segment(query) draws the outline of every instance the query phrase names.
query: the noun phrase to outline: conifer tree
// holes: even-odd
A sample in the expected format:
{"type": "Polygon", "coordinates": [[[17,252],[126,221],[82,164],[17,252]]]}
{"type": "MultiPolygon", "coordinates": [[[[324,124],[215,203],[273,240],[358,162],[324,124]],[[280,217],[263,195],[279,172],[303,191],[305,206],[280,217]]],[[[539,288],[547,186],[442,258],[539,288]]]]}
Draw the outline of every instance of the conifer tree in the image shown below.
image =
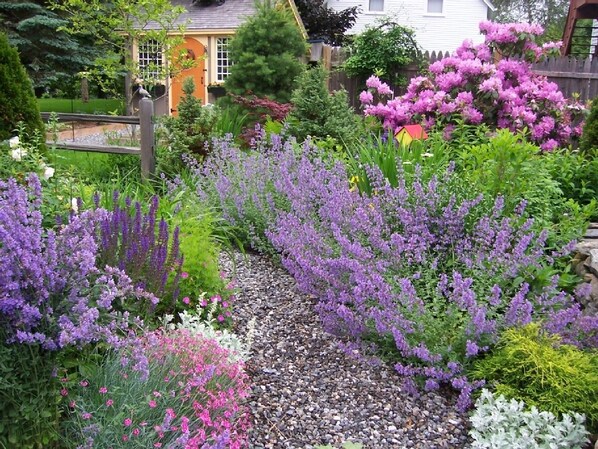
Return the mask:
{"type": "Polygon", "coordinates": [[[277,5],[271,0],[256,3],[256,14],[248,18],[246,22],[238,29],[230,44],[230,51],[233,65],[225,82],[226,91],[239,95],[245,95],[250,92],[260,97],[267,97],[282,102],[289,102],[296,78],[303,70],[303,65],[299,58],[304,55],[307,49],[305,40],[290,11],[281,5],[277,5]]]}
{"type": "Polygon", "coordinates": [[[31,82],[20,60],[16,49],[11,47],[5,34],[0,33],[0,141],[5,140],[13,136],[18,123],[23,122],[28,135],[33,135],[36,130],[45,135],[44,126],[41,120],[39,109],[35,98],[31,82]]]}

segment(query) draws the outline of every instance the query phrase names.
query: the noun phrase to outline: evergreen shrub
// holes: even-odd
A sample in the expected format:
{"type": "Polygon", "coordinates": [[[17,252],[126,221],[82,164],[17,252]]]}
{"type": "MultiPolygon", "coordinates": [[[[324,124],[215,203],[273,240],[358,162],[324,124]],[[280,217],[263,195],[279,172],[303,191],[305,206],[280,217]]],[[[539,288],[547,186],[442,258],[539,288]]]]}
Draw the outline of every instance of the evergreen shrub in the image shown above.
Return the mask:
{"type": "Polygon", "coordinates": [[[303,73],[298,80],[298,88],[293,91],[292,99],[293,109],[288,119],[291,133],[301,141],[305,139],[308,135],[313,137],[322,138],[329,136],[341,141],[348,142],[356,135],[357,118],[349,106],[346,91],[342,90],[330,94],[325,84],[326,72],[320,65],[303,73]]]}
{"type": "Polygon", "coordinates": [[[572,412],[586,414],[589,428],[595,431],[598,429],[598,354],[595,350],[586,352],[572,345],[563,344],[559,336],[546,333],[541,330],[540,324],[534,323],[523,327],[508,329],[501,335],[496,349],[487,357],[475,362],[471,373],[472,378],[483,379],[499,394],[509,398],[523,401],[529,406],[535,406],[539,409],[551,412],[559,416],[572,412]]]}
{"type": "Polygon", "coordinates": [[[246,22],[238,29],[230,44],[230,53],[233,64],[225,83],[226,91],[239,95],[244,95],[250,92],[259,97],[268,97],[282,103],[289,101],[297,77],[303,70],[303,65],[299,59],[307,52],[307,45],[289,10],[271,0],[256,3],[257,9],[256,14],[248,18],[246,22]]]}
{"type": "Polygon", "coordinates": [[[17,50],[11,47],[5,34],[0,34],[0,141],[8,139],[13,136],[19,122],[24,122],[26,135],[33,136],[37,133],[44,136],[45,132],[30,80],[20,61],[17,50]]]}
{"type": "Polygon", "coordinates": [[[184,95],[178,106],[178,117],[167,117],[164,122],[169,147],[166,152],[159,153],[158,168],[167,173],[177,172],[182,166],[181,154],[191,153],[203,157],[209,152],[209,139],[218,119],[218,110],[212,106],[202,106],[201,100],[194,96],[196,87],[192,78],[188,77],[183,82],[183,91],[184,95]]]}

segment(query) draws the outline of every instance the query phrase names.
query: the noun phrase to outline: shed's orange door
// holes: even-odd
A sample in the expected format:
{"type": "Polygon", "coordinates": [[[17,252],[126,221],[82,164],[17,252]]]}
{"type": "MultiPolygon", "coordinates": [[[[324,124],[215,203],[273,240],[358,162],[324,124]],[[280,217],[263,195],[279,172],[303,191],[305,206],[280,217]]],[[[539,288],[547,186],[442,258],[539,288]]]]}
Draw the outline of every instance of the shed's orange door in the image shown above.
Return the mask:
{"type": "Polygon", "coordinates": [[[172,115],[178,115],[177,111],[179,102],[184,95],[182,87],[185,79],[189,77],[193,77],[195,88],[194,96],[202,100],[202,103],[205,104],[205,60],[204,56],[205,50],[203,45],[195,39],[186,37],[183,46],[188,51],[188,57],[195,60],[195,65],[191,68],[181,71],[172,81],[172,96],[171,111],[172,115]]]}

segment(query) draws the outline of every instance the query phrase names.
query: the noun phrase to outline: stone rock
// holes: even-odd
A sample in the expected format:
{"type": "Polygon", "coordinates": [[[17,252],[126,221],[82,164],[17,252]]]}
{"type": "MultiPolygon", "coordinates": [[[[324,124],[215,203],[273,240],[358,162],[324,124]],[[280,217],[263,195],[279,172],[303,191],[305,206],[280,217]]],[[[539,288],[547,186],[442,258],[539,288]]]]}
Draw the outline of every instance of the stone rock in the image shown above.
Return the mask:
{"type": "Polygon", "coordinates": [[[598,239],[598,229],[596,228],[589,228],[586,232],[584,238],[594,239],[598,239]]]}
{"type": "Polygon", "coordinates": [[[593,278],[590,282],[591,287],[590,298],[592,301],[598,304],[598,278],[594,277],[593,278]]]}
{"type": "Polygon", "coordinates": [[[573,251],[583,256],[589,256],[592,249],[598,249],[598,239],[596,240],[583,240],[576,244],[576,245],[573,251]]]}
{"type": "Polygon", "coordinates": [[[589,256],[584,262],[584,266],[590,270],[595,276],[598,276],[598,249],[591,249],[589,252],[589,256]]]}

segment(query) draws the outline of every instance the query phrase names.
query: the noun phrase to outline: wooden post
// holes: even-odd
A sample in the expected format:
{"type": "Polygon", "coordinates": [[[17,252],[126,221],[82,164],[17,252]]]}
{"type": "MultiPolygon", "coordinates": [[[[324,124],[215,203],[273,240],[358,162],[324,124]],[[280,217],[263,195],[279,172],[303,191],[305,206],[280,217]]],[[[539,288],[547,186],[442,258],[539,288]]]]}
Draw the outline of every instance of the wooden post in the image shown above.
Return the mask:
{"type": "Polygon", "coordinates": [[[145,181],[154,174],[156,165],[155,156],[155,150],[154,127],[153,121],[154,111],[154,106],[153,101],[149,98],[142,98],[139,103],[140,130],[141,148],[141,167],[142,177],[145,181]]]}

